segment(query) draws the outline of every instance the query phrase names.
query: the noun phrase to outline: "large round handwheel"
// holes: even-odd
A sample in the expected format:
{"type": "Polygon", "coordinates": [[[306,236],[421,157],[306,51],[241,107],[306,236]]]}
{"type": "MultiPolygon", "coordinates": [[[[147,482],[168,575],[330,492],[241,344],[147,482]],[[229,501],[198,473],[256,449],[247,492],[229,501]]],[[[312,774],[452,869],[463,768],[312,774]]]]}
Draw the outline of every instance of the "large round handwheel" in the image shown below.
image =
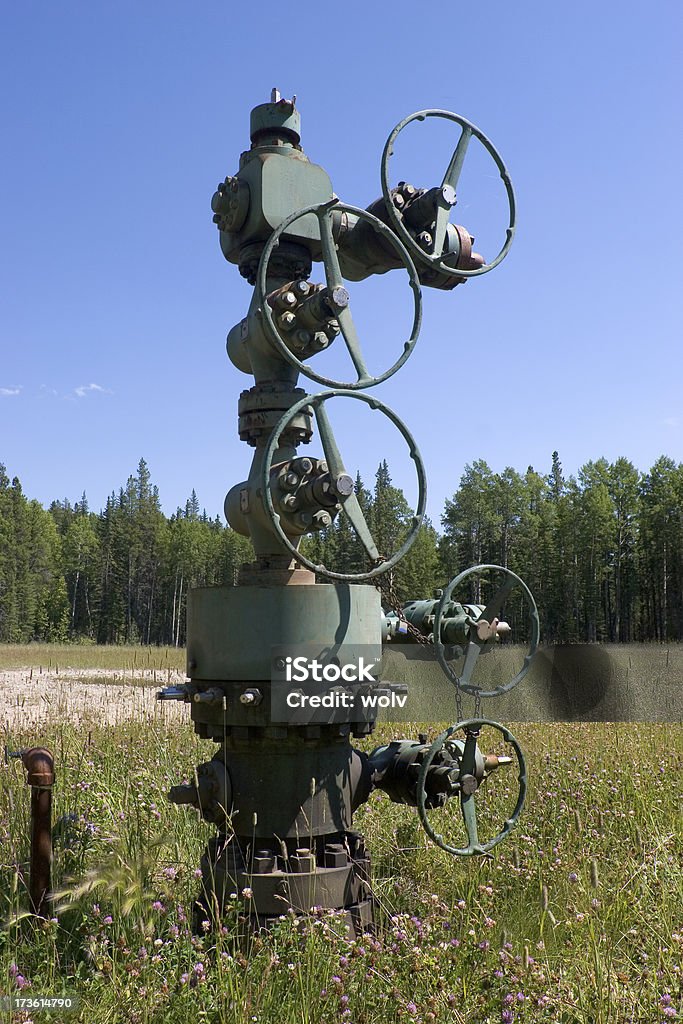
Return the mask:
{"type": "Polygon", "coordinates": [[[348,390],[358,390],[368,388],[382,382],[393,375],[406,361],[413,350],[420,331],[422,312],[421,288],[417,271],[408,249],[390,228],[376,217],[366,211],[334,200],[307,207],[286,218],[271,235],[262,253],[257,278],[263,322],[268,336],[280,355],[307,377],[326,386],[348,390]],[[266,299],[268,270],[271,257],[281,238],[291,224],[309,214],[314,214],[318,219],[324,269],[327,287],[333,306],[333,311],[356,371],[357,380],[348,382],[335,380],[318,373],[300,359],[289,349],[278,330],[272,310],[266,299]],[[413,320],[410,335],[403,345],[401,354],[391,367],[377,376],[371,375],[367,367],[349,305],[349,298],[341,271],[333,234],[333,217],[337,212],[352,214],[371,223],[372,227],[392,246],[407,271],[414,302],[413,320]]]}
{"type": "Polygon", "coordinates": [[[388,216],[399,237],[417,260],[447,275],[467,278],[479,276],[490,271],[502,261],[509,251],[515,232],[516,209],[514,191],[509,174],[502,159],[491,142],[479,128],[461,116],[449,111],[437,109],[427,109],[410,115],[399,122],[390,134],[384,148],[381,164],[381,180],[383,197],[388,216]],[[392,200],[389,178],[389,163],[397,136],[406,126],[414,121],[422,121],[430,117],[437,117],[452,121],[460,125],[463,130],[444,175],[436,205],[432,251],[428,253],[418,245],[406,226],[392,200]],[[495,162],[506,190],[509,210],[509,221],[504,242],[496,257],[490,262],[476,269],[456,269],[452,253],[448,260],[444,258],[450,211],[455,204],[457,186],[469,143],[472,136],[479,140],[495,162]]]}
{"type": "Polygon", "coordinates": [[[426,503],[426,473],[417,445],[407,428],[393,411],[376,398],[358,392],[334,390],[305,397],[290,408],[275,426],[265,450],[261,474],[261,488],[265,509],[279,538],[292,555],[303,565],[320,575],[340,581],[359,581],[371,579],[387,571],[403,557],[416,539],[424,514],[426,503]],[[333,491],[373,564],[368,572],[351,574],[332,571],[322,564],[316,564],[299,552],[283,529],[280,516],[275,508],[270,483],[270,478],[274,455],[279,445],[281,434],[304,407],[312,406],[326,459],[333,491]],[[418,484],[418,501],[407,537],[401,547],[389,557],[380,554],[372,537],[337,445],[324,404],[333,397],[346,397],[361,401],[386,415],[398,429],[408,445],[410,456],[415,464],[418,484]]]}
{"type": "Polygon", "coordinates": [[[471,719],[456,724],[444,731],[432,744],[423,760],[417,782],[417,804],[420,821],[431,840],[443,850],[455,856],[469,856],[485,854],[505,839],[517,822],[526,798],[527,786],[526,763],[520,744],[508,729],[499,723],[484,719],[471,719]],[[474,795],[481,784],[476,777],[477,740],[482,726],[491,726],[501,733],[506,743],[512,745],[518,765],[518,794],[514,810],[495,837],[483,843],[479,840],[474,795]],[[455,733],[463,729],[466,736],[460,759],[458,780],[453,784],[454,792],[458,792],[468,840],[467,847],[456,847],[443,840],[443,835],[434,830],[428,818],[426,805],[427,795],[425,785],[428,772],[436,756],[455,733]]]}
{"type": "Polygon", "coordinates": [[[509,569],[496,565],[479,565],[468,569],[453,579],[443,593],[436,612],[433,629],[433,637],[438,661],[445,673],[455,686],[470,694],[480,697],[494,697],[502,695],[516,686],[527,673],[538,646],[540,633],[539,616],[533,596],[524,582],[509,569]],[[497,617],[510,593],[516,587],[521,587],[529,612],[531,628],[529,648],[519,672],[508,682],[486,691],[471,682],[472,673],[484,645],[491,642],[491,635],[488,629],[476,628],[480,625],[490,627],[497,617]],[[470,628],[470,638],[466,649],[464,666],[461,675],[457,674],[446,656],[446,649],[441,637],[441,627],[444,611],[457,587],[470,576],[483,571],[496,571],[507,576],[507,580],[488,601],[482,613],[470,628]]]}

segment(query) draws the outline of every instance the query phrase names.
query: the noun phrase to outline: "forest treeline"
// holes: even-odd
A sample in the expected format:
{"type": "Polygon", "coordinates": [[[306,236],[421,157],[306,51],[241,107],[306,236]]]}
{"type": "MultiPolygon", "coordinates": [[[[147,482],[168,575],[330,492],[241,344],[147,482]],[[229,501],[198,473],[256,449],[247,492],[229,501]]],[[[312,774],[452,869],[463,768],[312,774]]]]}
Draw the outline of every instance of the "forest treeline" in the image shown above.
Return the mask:
{"type": "MultiPolygon", "coordinates": [[[[683,465],[661,456],[647,473],[640,473],[627,459],[589,461],[576,476],[565,478],[557,452],[553,453],[551,470],[544,476],[530,467],[522,474],[511,468],[495,474],[482,459],[467,465],[453,497],[445,502],[440,533],[427,521],[404,559],[393,570],[390,582],[399,601],[427,596],[459,572],[476,563],[504,564],[523,578],[537,599],[544,642],[679,640],[683,638],[683,465]]],[[[249,541],[201,511],[195,491],[171,517],[165,517],[144,459],[137,470],[99,512],[91,512],[84,494],[80,501],[55,500],[48,509],[24,495],[18,478],[10,479],[0,465],[0,642],[57,641],[94,641],[102,643],[184,644],[187,591],[194,586],[235,583],[240,565],[254,557],[249,541]]],[[[401,545],[411,525],[411,511],[401,490],[393,486],[387,461],[380,464],[371,490],[357,476],[355,489],[379,551],[387,555],[401,545]]],[[[309,557],[339,571],[356,572],[368,567],[364,551],[343,514],[325,533],[304,539],[303,549],[309,557]]]]}

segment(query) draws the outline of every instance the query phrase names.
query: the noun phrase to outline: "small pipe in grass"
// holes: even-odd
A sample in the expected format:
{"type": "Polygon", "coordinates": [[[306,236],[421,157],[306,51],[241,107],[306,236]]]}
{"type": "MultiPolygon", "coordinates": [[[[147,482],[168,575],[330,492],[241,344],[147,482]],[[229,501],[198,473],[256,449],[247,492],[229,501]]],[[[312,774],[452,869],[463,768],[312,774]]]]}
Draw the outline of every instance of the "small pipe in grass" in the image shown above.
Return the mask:
{"type": "Polygon", "coordinates": [[[52,808],[52,787],[55,781],[54,758],[50,751],[40,746],[13,752],[7,751],[8,756],[21,758],[22,762],[27,773],[27,783],[31,788],[31,846],[29,892],[33,912],[39,917],[47,917],[50,898],[52,847],[51,814],[52,808]]]}

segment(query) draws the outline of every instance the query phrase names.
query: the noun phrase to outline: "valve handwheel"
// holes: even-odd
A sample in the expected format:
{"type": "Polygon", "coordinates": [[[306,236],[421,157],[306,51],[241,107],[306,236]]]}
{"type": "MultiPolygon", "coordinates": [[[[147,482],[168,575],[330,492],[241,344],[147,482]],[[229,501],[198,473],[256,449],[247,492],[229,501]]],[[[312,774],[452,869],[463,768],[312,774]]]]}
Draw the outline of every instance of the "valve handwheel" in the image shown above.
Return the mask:
{"type": "Polygon", "coordinates": [[[417,804],[420,821],[431,840],[443,850],[456,856],[468,856],[485,854],[505,839],[517,822],[526,798],[527,786],[526,762],[518,741],[506,727],[494,721],[483,719],[470,719],[451,726],[436,739],[427,752],[421,766],[417,782],[417,804]],[[484,842],[479,840],[475,801],[475,794],[481,783],[476,778],[477,739],[482,726],[488,726],[500,731],[506,743],[512,745],[518,765],[518,795],[513,812],[503,823],[502,830],[491,839],[484,842]],[[452,736],[463,729],[466,737],[460,760],[458,781],[454,782],[454,790],[458,791],[468,842],[467,847],[456,847],[445,841],[442,834],[435,831],[428,817],[426,805],[427,796],[426,785],[427,775],[436,755],[445,747],[452,736]]]}
{"type": "Polygon", "coordinates": [[[441,109],[427,109],[410,115],[402,120],[391,132],[384,147],[381,164],[381,180],[383,197],[388,216],[399,237],[418,261],[451,276],[455,275],[466,278],[479,276],[490,271],[503,260],[510,248],[514,236],[516,215],[515,198],[511,179],[503,161],[492,143],[479,128],[458,114],[441,109]],[[428,253],[416,243],[392,200],[389,178],[389,162],[397,135],[412,121],[422,121],[430,117],[437,117],[452,121],[460,125],[462,130],[460,137],[444,175],[436,203],[432,252],[428,253]],[[473,136],[479,140],[495,162],[506,190],[509,210],[509,221],[504,242],[496,257],[490,262],[476,269],[458,269],[454,264],[455,253],[445,260],[444,252],[450,212],[456,201],[456,190],[469,143],[473,136]]]}
{"type": "Polygon", "coordinates": [[[479,565],[468,569],[453,579],[443,593],[436,612],[433,628],[433,635],[437,658],[443,670],[455,686],[478,697],[497,697],[509,691],[527,674],[539,643],[540,626],[537,608],[533,597],[528,587],[515,573],[505,567],[496,565],[479,565]],[[508,682],[486,691],[471,682],[472,673],[484,645],[491,642],[490,629],[480,628],[485,623],[489,628],[499,614],[510,593],[517,587],[521,588],[530,616],[530,633],[529,648],[519,672],[508,682]],[[462,673],[458,675],[447,658],[445,646],[441,638],[441,627],[444,611],[457,587],[469,576],[486,571],[496,571],[509,577],[488,601],[482,613],[470,629],[470,637],[466,650],[462,673]]]}
{"type": "Polygon", "coordinates": [[[307,207],[286,218],[271,235],[261,256],[257,278],[263,321],[268,337],[280,355],[307,377],[328,387],[355,390],[369,388],[389,378],[406,362],[416,343],[421,326],[422,304],[419,277],[410,253],[404,244],[389,227],[376,217],[364,210],[333,199],[328,202],[307,207]],[[335,307],[334,314],[352,360],[357,376],[356,381],[346,382],[326,377],[312,369],[310,365],[298,359],[285,343],[277,328],[273,312],[266,299],[268,270],[271,257],[281,238],[291,224],[309,214],[313,214],[318,218],[323,262],[327,287],[330,295],[339,296],[341,301],[335,307]],[[407,270],[414,303],[413,321],[410,334],[399,357],[389,369],[376,376],[371,375],[367,367],[351,312],[333,235],[333,216],[337,213],[348,213],[370,222],[372,226],[392,247],[407,270]]]}
{"type": "Polygon", "coordinates": [[[394,412],[376,398],[354,391],[333,390],[305,397],[290,407],[274,428],[264,454],[261,475],[261,489],[265,509],[280,540],[300,563],[320,575],[340,581],[359,581],[371,579],[387,571],[405,555],[416,538],[423,518],[426,504],[426,477],[424,465],[416,444],[407,428],[394,412]],[[283,529],[280,516],[275,508],[270,483],[270,477],[274,455],[278,447],[281,435],[291,421],[305,407],[312,406],[326,459],[333,491],[373,564],[367,572],[351,574],[332,571],[322,564],[316,564],[299,552],[283,529]],[[356,399],[383,413],[394,423],[406,441],[416,470],[418,485],[417,505],[407,537],[401,547],[389,557],[385,557],[379,552],[369,529],[337,445],[324,404],[334,396],[356,399]]]}

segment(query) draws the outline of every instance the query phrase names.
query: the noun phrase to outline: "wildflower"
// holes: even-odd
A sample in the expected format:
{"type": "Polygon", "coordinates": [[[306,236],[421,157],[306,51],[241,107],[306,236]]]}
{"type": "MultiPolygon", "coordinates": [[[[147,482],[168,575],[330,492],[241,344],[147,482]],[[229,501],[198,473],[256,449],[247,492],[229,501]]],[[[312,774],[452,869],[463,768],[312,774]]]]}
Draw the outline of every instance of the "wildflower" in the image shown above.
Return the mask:
{"type": "Polygon", "coordinates": [[[175,880],[177,876],[177,870],[173,867],[168,867],[163,870],[162,874],[169,880],[175,880]]]}
{"type": "Polygon", "coordinates": [[[201,923],[202,930],[207,934],[210,930],[211,926],[209,921],[204,919],[201,923]]]}
{"type": "Polygon", "coordinates": [[[107,915],[102,919],[102,923],[105,925],[110,925],[113,923],[113,919],[111,915],[107,915]]]}
{"type": "Polygon", "coordinates": [[[253,896],[253,890],[249,887],[245,887],[242,891],[242,895],[246,900],[250,900],[253,896]]]}
{"type": "Polygon", "coordinates": [[[412,1001],[407,1003],[406,1007],[406,1011],[413,1016],[417,1014],[418,1010],[417,1005],[412,1001]]]}
{"type": "Polygon", "coordinates": [[[664,993],[660,998],[660,1003],[662,1007],[665,1007],[671,1005],[671,997],[669,993],[664,993]]]}
{"type": "Polygon", "coordinates": [[[508,1009],[503,1009],[501,1016],[501,1020],[502,1024],[511,1024],[514,1020],[514,1016],[512,1011],[508,1009]]]}
{"type": "Polygon", "coordinates": [[[572,872],[568,875],[568,879],[570,883],[574,883],[578,882],[579,878],[578,879],[578,874],[574,872],[572,872]]]}
{"type": "Polygon", "coordinates": [[[340,1002],[342,1006],[346,1007],[348,1005],[349,1001],[349,996],[345,994],[343,994],[340,998],[340,1002]]]}
{"type": "Polygon", "coordinates": [[[152,909],[159,912],[163,912],[165,908],[163,904],[159,900],[155,900],[152,904],[152,909]]]}
{"type": "Polygon", "coordinates": [[[202,871],[200,868],[196,868],[194,872],[194,876],[197,878],[201,878],[202,876],[202,871]]]}

